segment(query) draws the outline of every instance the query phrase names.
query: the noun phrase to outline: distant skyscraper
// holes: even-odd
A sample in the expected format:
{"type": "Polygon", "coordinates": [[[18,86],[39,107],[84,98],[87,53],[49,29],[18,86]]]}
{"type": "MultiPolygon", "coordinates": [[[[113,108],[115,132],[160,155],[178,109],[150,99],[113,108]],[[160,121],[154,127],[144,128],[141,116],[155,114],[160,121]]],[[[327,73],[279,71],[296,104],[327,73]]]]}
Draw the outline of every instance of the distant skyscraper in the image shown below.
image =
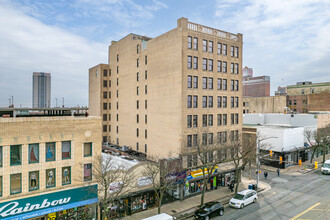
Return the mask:
{"type": "Polygon", "coordinates": [[[51,74],[49,73],[35,72],[33,74],[33,101],[32,99],[33,108],[49,108],[51,105],[51,74]]]}

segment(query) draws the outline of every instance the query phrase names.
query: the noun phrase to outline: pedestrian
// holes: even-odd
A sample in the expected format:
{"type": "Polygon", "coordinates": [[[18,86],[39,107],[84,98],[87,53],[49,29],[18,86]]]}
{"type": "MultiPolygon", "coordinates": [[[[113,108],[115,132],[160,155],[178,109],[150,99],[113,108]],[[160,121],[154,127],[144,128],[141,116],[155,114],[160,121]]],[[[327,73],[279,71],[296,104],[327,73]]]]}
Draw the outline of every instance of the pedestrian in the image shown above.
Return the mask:
{"type": "Polygon", "coordinates": [[[267,179],[268,173],[266,170],[264,173],[264,178],[267,179]]]}
{"type": "Polygon", "coordinates": [[[230,184],[230,188],[231,192],[235,191],[233,190],[234,188],[234,183],[233,180],[230,184]]]}
{"type": "Polygon", "coordinates": [[[278,168],[277,170],[278,178],[280,175],[280,168],[278,168]]]}

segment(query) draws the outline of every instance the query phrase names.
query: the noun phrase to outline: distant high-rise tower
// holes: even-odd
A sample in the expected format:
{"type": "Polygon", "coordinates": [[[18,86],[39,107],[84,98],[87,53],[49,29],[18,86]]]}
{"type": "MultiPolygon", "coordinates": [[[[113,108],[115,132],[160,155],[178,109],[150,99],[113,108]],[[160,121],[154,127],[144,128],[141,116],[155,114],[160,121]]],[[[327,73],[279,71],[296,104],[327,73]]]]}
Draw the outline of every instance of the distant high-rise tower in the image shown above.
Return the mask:
{"type": "Polygon", "coordinates": [[[33,101],[32,99],[33,108],[49,108],[51,105],[51,74],[49,73],[35,72],[33,72],[33,101]]]}

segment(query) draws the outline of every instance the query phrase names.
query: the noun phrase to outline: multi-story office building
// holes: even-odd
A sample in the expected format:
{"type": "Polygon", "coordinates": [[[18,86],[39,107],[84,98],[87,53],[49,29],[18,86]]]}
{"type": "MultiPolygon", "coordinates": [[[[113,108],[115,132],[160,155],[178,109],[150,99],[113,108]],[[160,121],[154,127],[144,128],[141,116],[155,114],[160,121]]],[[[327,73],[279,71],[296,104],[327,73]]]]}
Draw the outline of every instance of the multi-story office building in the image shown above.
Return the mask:
{"type": "Polygon", "coordinates": [[[245,67],[244,66],[242,75],[243,77],[242,84],[243,82],[243,96],[246,97],[246,96],[253,97],[261,97],[270,96],[270,77],[268,76],[258,76],[254,77],[253,74],[253,69],[251,68],[245,67]]]}
{"type": "MultiPolygon", "coordinates": [[[[0,153],[0,219],[69,219],[73,218],[92,219],[96,217],[97,189],[92,173],[93,164],[97,161],[96,156],[101,154],[101,117],[73,116],[48,116],[54,112],[50,109],[40,112],[33,110],[33,114],[29,114],[31,110],[10,109],[10,113],[8,109],[0,109],[0,153]]],[[[72,114],[77,110],[71,109],[72,114]]]]}
{"type": "Polygon", "coordinates": [[[51,107],[51,73],[35,72],[33,74],[33,94],[32,107],[35,108],[47,108],[51,107]]]}
{"type": "Polygon", "coordinates": [[[109,47],[109,65],[101,64],[89,70],[89,106],[91,115],[101,115],[103,119],[103,141],[121,145],[127,145],[139,151],[154,155],[166,156],[170,153],[175,156],[185,139],[187,144],[191,145],[201,138],[211,145],[215,141],[224,141],[230,140],[230,133],[239,138],[242,128],[242,34],[233,34],[190,22],[185,17],[177,20],[177,27],[155,38],[151,38],[134,34],[130,34],[117,42],[113,41],[109,47]],[[207,129],[206,133],[199,132],[207,129]]]}

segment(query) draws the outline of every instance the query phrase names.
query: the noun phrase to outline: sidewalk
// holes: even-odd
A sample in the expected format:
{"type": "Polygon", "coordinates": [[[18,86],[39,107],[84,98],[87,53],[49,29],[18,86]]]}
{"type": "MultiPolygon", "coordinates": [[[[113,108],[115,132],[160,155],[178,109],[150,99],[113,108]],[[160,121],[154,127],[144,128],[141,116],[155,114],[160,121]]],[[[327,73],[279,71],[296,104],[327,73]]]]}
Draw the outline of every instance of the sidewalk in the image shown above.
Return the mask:
{"type": "MultiPolygon", "coordinates": [[[[186,199],[181,201],[177,201],[163,205],[161,208],[161,213],[166,213],[179,219],[183,219],[187,217],[192,215],[199,205],[200,205],[201,195],[197,195],[186,199]]],[[[219,201],[224,204],[228,203],[232,197],[234,193],[231,193],[228,187],[223,187],[219,186],[217,190],[209,191],[205,193],[204,202],[216,201],[214,200],[219,201]]],[[[146,218],[158,214],[158,210],[156,206],[155,208],[140,212],[135,214],[131,216],[124,217],[123,219],[128,220],[133,220],[146,218]]],[[[240,183],[238,191],[240,191],[248,188],[249,183],[255,183],[255,180],[249,180],[246,178],[242,177],[242,182],[240,183]]],[[[269,184],[259,181],[259,188],[265,191],[269,190],[271,188],[269,184]]]]}
{"type": "MultiPolygon", "coordinates": [[[[310,164],[310,161],[306,161],[304,162],[303,162],[301,167],[300,167],[297,165],[293,165],[284,169],[281,169],[281,173],[292,175],[302,175],[316,170],[311,168],[312,164],[310,164]],[[305,171],[305,167],[306,165],[306,169],[305,171]]],[[[262,170],[266,170],[274,172],[276,172],[277,168],[269,166],[264,165],[260,165],[260,169],[262,170]]],[[[318,162],[318,169],[322,168],[321,167],[321,164],[323,160],[323,156],[319,156],[313,160],[313,165],[315,160],[316,161],[318,162]]],[[[326,159],[330,158],[330,154],[326,154],[326,159]]]]}

